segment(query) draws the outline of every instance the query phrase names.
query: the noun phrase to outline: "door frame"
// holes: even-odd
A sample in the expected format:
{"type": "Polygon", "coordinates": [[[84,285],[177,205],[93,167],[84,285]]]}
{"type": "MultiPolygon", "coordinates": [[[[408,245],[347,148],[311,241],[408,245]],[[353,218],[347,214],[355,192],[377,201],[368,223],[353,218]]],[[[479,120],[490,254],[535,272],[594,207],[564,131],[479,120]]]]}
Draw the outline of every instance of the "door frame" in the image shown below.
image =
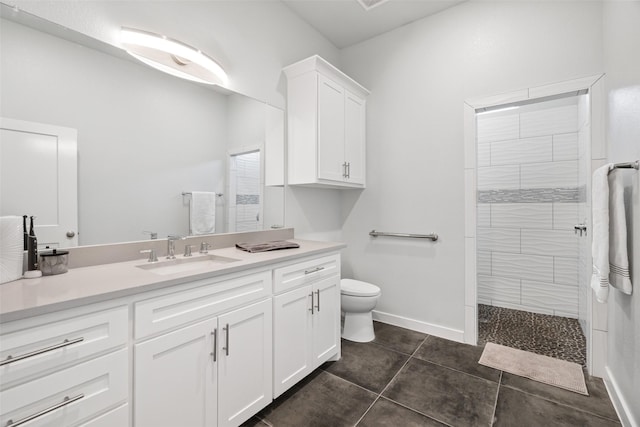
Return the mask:
{"type": "MultiPolygon", "coordinates": [[[[464,317],[465,321],[464,338],[465,343],[476,345],[478,324],[477,313],[477,295],[476,234],[477,218],[476,205],[477,195],[476,110],[489,107],[497,107],[524,101],[536,100],[582,90],[586,90],[589,95],[591,132],[590,156],[590,175],[599,167],[607,162],[605,139],[605,101],[604,74],[591,76],[484,97],[468,99],[464,101],[464,171],[465,193],[465,292],[464,317]]],[[[589,290],[587,297],[587,369],[593,376],[605,377],[605,372],[607,345],[607,305],[596,302],[589,290]]],[[[587,197],[590,198],[590,182],[587,182],[587,197]]],[[[586,265],[591,265],[590,255],[586,265]]]]}
{"type": "MultiPolygon", "coordinates": [[[[260,218],[264,221],[264,200],[265,174],[265,148],[263,144],[257,144],[255,145],[245,146],[232,148],[227,151],[226,178],[227,183],[226,188],[226,193],[228,196],[226,206],[226,219],[227,223],[225,224],[227,232],[236,232],[234,225],[234,230],[230,230],[231,220],[231,209],[237,206],[233,197],[235,197],[235,188],[232,192],[231,167],[231,159],[235,156],[251,153],[256,151],[260,153],[260,205],[259,212],[260,218]]],[[[259,230],[264,229],[264,222],[263,225],[259,230]]]]}
{"type": "Polygon", "coordinates": [[[77,143],[77,130],[72,128],[2,117],[0,117],[0,129],[55,137],[58,145],[57,168],[58,175],[56,175],[58,196],[58,224],[40,224],[36,222],[35,229],[36,234],[39,238],[39,246],[44,247],[47,243],[52,244],[57,243],[49,240],[56,240],[51,237],[57,227],[65,232],[74,232],[73,237],[62,236],[58,242],[59,248],[76,247],[79,243],[78,214],[78,166],[77,143]]]}

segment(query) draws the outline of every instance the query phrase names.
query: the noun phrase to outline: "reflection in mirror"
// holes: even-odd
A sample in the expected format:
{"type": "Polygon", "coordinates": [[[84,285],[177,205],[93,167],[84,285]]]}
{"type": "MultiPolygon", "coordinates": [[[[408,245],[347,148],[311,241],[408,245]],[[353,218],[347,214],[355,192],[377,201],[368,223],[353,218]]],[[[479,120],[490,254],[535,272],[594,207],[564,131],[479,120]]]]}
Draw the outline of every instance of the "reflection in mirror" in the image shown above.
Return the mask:
{"type": "MultiPolygon", "coordinates": [[[[215,200],[215,233],[276,227],[284,225],[284,193],[281,180],[270,180],[269,176],[281,176],[282,160],[275,154],[283,151],[283,112],[264,103],[224,89],[217,90],[167,75],[135,62],[112,46],[96,49],[100,42],[69,30],[64,31],[73,41],[40,30],[40,24],[50,27],[55,25],[22,12],[19,20],[3,5],[3,19],[0,27],[2,91],[0,101],[2,117],[75,129],[77,133],[78,161],[78,239],[80,245],[87,245],[149,239],[144,231],[155,232],[160,239],[172,234],[188,235],[189,231],[189,200],[182,192],[203,191],[223,194],[215,200]],[[234,156],[250,152],[256,153],[255,169],[240,171],[246,162],[234,156]],[[255,218],[252,224],[245,223],[247,218],[255,218]]],[[[1,215],[22,215],[29,212],[6,212],[1,215]]],[[[29,159],[22,159],[26,172],[29,159]]],[[[37,194],[30,194],[23,197],[44,197],[37,194]]]]}

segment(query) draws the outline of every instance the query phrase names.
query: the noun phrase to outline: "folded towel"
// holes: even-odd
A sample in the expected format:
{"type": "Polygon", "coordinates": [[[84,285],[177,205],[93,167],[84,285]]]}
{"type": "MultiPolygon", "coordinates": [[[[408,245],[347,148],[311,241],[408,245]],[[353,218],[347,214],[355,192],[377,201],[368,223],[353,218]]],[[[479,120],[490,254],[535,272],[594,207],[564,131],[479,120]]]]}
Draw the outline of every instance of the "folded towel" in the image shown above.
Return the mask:
{"type": "Polygon", "coordinates": [[[627,232],[624,199],[624,191],[622,171],[615,169],[610,172],[608,177],[610,193],[609,202],[609,265],[610,269],[609,276],[609,282],[613,287],[626,294],[632,294],[632,285],[629,270],[629,263],[627,249],[627,232]]]}
{"type": "Polygon", "coordinates": [[[285,241],[268,241],[270,242],[252,243],[240,243],[236,244],[236,248],[252,253],[284,249],[295,248],[299,248],[299,244],[293,242],[285,241]]]}
{"type": "Polygon", "coordinates": [[[608,174],[611,165],[609,164],[599,168],[593,173],[592,182],[592,220],[593,224],[592,243],[593,273],[591,280],[591,286],[599,302],[606,302],[609,290],[609,196],[608,174]]]}
{"type": "Polygon", "coordinates": [[[192,235],[210,234],[215,232],[215,206],[216,194],[212,192],[199,192],[195,191],[191,193],[190,210],[190,230],[192,235]]]}
{"type": "Polygon", "coordinates": [[[632,286],[630,279],[627,249],[627,237],[622,178],[619,171],[611,168],[611,163],[596,170],[593,175],[592,196],[593,222],[593,240],[592,244],[593,270],[591,285],[599,302],[606,302],[608,298],[609,284],[624,293],[631,294],[632,286]]]}

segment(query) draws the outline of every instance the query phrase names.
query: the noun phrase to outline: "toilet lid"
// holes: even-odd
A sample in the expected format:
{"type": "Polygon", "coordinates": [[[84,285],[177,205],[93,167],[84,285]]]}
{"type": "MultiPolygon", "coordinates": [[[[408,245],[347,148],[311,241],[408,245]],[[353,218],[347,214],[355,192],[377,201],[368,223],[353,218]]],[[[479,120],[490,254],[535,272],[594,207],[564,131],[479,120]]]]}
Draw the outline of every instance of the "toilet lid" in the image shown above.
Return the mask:
{"type": "Polygon", "coordinates": [[[370,283],[365,282],[351,279],[341,279],[341,293],[346,295],[357,296],[376,296],[380,294],[380,288],[370,283]]]}

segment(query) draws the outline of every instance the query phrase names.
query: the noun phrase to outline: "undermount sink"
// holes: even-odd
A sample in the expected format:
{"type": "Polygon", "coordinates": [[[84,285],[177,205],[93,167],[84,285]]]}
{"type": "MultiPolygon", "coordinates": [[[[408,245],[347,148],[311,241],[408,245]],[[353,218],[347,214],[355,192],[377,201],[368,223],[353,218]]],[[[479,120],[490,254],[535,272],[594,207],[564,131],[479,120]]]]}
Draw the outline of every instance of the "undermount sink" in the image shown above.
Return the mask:
{"type": "Polygon", "coordinates": [[[217,267],[221,265],[239,261],[239,259],[225,257],[214,255],[208,255],[204,256],[199,256],[179,258],[140,265],[135,266],[159,275],[168,275],[178,273],[217,267]]]}

